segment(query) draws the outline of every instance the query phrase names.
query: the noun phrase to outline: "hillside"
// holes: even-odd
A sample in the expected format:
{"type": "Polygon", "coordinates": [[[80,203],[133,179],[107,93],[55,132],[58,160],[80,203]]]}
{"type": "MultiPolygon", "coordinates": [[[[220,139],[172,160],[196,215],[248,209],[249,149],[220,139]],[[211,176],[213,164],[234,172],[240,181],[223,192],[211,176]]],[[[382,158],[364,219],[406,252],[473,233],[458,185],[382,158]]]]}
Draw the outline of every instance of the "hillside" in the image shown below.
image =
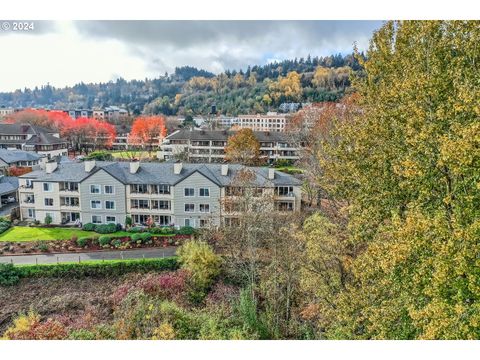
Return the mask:
{"type": "Polygon", "coordinates": [[[166,115],[185,114],[208,114],[214,103],[219,112],[226,115],[235,115],[239,113],[258,112],[277,110],[279,105],[284,102],[300,102],[333,101],[340,99],[350,86],[349,75],[350,71],[357,72],[361,69],[359,64],[353,55],[333,55],[325,57],[311,57],[271,63],[263,66],[249,66],[246,71],[227,71],[218,75],[188,66],[176,68],[173,74],[166,74],[153,79],[127,81],[121,78],[114,82],[90,84],[80,83],[72,87],[58,88],[48,85],[39,88],[18,90],[0,93],[0,106],[9,107],[81,108],[104,107],[112,105],[120,105],[126,107],[134,116],[143,112],[150,114],[162,113],[166,115]]]}

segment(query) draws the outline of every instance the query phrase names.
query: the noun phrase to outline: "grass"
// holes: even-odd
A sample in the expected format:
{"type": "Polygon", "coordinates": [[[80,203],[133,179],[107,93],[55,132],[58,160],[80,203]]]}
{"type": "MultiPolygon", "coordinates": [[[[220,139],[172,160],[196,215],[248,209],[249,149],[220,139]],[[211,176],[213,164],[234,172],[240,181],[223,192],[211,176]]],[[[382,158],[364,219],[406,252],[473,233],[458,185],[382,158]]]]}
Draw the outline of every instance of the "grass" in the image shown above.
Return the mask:
{"type": "Polygon", "coordinates": [[[151,157],[149,156],[156,157],[156,151],[152,151],[149,155],[149,152],[145,151],[139,151],[131,150],[129,151],[118,151],[112,152],[112,156],[115,158],[126,159],[130,159],[134,158],[145,159],[151,157]]]}
{"type": "MultiPolygon", "coordinates": [[[[17,242],[40,241],[65,240],[71,239],[74,235],[78,237],[97,236],[103,235],[92,231],[86,231],[74,228],[65,228],[57,227],[47,228],[29,227],[15,226],[0,234],[0,242],[17,242]]],[[[120,231],[112,234],[106,234],[110,236],[126,236],[130,234],[124,231],[120,231]]]]}

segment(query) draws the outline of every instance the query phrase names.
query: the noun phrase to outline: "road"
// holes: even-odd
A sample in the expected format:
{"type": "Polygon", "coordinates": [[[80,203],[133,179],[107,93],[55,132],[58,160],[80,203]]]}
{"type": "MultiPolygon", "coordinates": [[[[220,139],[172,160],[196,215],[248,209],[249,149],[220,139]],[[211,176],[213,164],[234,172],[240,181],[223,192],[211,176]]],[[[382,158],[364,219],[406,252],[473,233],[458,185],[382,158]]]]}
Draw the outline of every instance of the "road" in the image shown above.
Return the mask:
{"type": "Polygon", "coordinates": [[[169,247],[165,248],[152,248],[138,249],[123,251],[116,250],[112,251],[106,251],[82,253],[50,254],[32,255],[0,256],[0,263],[9,263],[26,265],[29,264],[51,264],[59,262],[63,263],[68,262],[74,262],[95,260],[131,259],[152,258],[158,258],[167,257],[175,255],[176,247],[169,247]]]}

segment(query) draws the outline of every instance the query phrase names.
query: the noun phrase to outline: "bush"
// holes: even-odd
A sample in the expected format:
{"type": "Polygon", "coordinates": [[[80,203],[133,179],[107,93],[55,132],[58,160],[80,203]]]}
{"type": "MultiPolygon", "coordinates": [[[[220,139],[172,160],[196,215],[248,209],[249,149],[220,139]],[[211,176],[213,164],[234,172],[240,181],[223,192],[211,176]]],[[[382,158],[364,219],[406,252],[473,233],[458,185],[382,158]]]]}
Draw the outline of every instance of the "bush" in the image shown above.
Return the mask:
{"type": "Polygon", "coordinates": [[[142,241],[141,234],[137,233],[136,233],[132,235],[131,238],[131,239],[133,242],[142,241]]]}
{"type": "Polygon", "coordinates": [[[85,329],[77,329],[79,330],[74,330],[71,332],[70,333],[68,337],[69,340],[94,340],[97,338],[96,337],[95,333],[85,329]]]}
{"type": "Polygon", "coordinates": [[[143,243],[146,243],[151,240],[152,236],[150,233],[142,233],[141,232],[140,237],[143,243]]]}
{"type": "Polygon", "coordinates": [[[9,221],[4,220],[4,218],[1,218],[0,221],[0,234],[4,232],[10,228],[11,224],[9,221]]]}
{"type": "Polygon", "coordinates": [[[51,224],[53,220],[51,216],[50,215],[46,215],[48,216],[45,216],[44,222],[46,225],[50,225],[51,224]]]}
{"type": "Polygon", "coordinates": [[[118,239],[115,239],[111,241],[111,245],[115,247],[115,248],[119,248],[122,244],[122,241],[118,239]]]}
{"type": "Polygon", "coordinates": [[[123,229],[123,228],[122,224],[118,223],[116,225],[116,231],[122,231],[123,229]]]}
{"type": "Polygon", "coordinates": [[[17,284],[19,280],[19,275],[18,268],[14,267],[13,264],[0,264],[0,285],[3,286],[11,286],[17,284]]]}
{"type": "Polygon", "coordinates": [[[131,272],[144,272],[172,270],[178,269],[177,257],[168,257],[170,258],[153,259],[117,260],[103,262],[99,261],[95,262],[55,264],[35,265],[27,265],[14,268],[20,278],[27,278],[31,277],[35,278],[52,277],[54,278],[65,277],[77,278],[92,277],[116,276],[131,272]]]}
{"type": "Polygon", "coordinates": [[[100,246],[105,246],[110,244],[111,240],[112,240],[110,236],[104,235],[102,236],[100,236],[98,240],[100,246]]]}
{"type": "Polygon", "coordinates": [[[149,230],[149,231],[151,234],[160,235],[168,235],[176,233],[172,227],[164,226],[162,227],[155,227],[149,230]]]}
{"type": "Polygon", "coordinates": [[[125,226],[127,227],[132,226],[133,222],[131,217],[130,216],[126,216],[125,221],[125,226]]]}
{"type": "Polygon", "coordinates": [[[77,239],[76,244],[80,247],[85,247],[90,239],[89,237],[82,237],[77,239]]]}
{"type": "Polygon", "coordinates": [[[117,225],[112,223],[108,224],[105,224],[97,225],[95,229],[96,232],[100,234],[108,234],[115,233],[117,230],[117,225]]]}
{"type": "Polygon", "coordinates": [[[128,229],[128,232],[133,233],[139,233],[144,231],[144,228],[140,227],[132,227],[128,229]]]}
{"type": "Polygon", "coordinates": [[[48,245],[46,243],[42,242],[38,247],[41,252],[47,252],[49,249],[48,245]]]}
{"type": "Polygon", "coordinates": [[[96,225],[92,223],[87,223],[83,225],[83,230],[88,231],[95,231],[96,227],[96,225]]]}
{"type": "Polygon", "coordinates": [[[178,234],[185,235],[191,235],[195,233],[195,228],[188,226],[183,226],[185,227],[181,227],[177,232],[178,234]]]}

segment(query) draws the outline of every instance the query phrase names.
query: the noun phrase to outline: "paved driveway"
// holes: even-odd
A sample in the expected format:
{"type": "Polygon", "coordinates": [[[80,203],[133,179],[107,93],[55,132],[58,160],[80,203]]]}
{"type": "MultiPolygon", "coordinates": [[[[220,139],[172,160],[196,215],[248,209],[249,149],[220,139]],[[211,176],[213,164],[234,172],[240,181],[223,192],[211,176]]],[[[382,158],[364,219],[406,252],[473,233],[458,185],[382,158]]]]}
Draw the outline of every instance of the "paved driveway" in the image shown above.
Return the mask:
{"type": "Polygon", "coordinates": [[[168,247],[166,248],[154,248],[138,249],[123,251],[118,250],[81,253],[53,254],[29,255],[5,256],[0,256],[0,263],[27,264],[47,264],[84,261],[95,260],[129,259],[156,258],[169,257],[175,255],[177,247],[168,247]]]}

